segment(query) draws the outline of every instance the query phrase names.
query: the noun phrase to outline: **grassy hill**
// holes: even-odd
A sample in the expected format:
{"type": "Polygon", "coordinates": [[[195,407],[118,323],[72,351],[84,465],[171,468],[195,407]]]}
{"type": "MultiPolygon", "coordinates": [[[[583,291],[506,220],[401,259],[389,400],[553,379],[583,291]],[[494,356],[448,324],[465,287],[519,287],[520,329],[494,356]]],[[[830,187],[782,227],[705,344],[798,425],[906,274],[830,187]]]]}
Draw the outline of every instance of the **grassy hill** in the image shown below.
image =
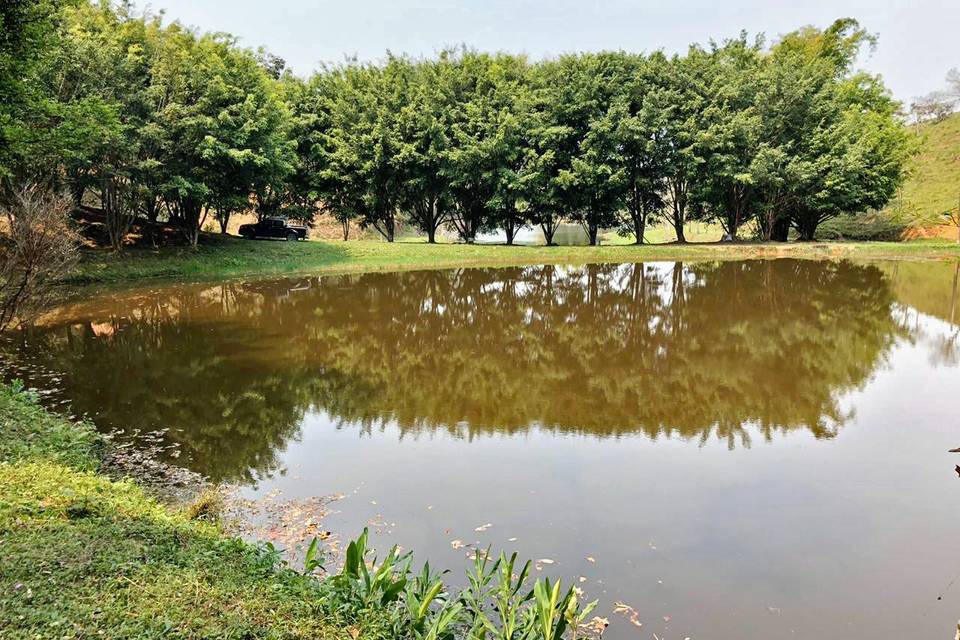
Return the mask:
{"type": "Polygon", "coordinates": [[[955,113],[939,123],[917,125],[917,131],[924,140],[921,151],[914,160],[911,176],[905,184],[899,197],[892,201],[888,209],[911,217],[925,220],[934,219],[945,210],[957,208],[960,197],[960,113],[955,113]]]}

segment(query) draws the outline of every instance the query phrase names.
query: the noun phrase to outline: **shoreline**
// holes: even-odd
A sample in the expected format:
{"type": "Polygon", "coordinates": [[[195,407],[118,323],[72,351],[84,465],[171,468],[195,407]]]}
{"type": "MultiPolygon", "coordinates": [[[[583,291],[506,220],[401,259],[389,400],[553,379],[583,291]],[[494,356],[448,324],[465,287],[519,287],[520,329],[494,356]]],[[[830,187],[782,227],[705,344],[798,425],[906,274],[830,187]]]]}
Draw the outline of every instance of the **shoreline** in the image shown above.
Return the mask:
{"type": "Polygon", "coordinates": [[[442,269],[521,266],[544,264],[589,264],[658,261],[718,261],[764,259],[943,260],[960,259],[960,244],[941,241],[879,242],[758,243],[616,244],[597,246],[527,246],[440,244],[430,245],[423,242],[403,241],[392,243],[365,240],[343,241],[312,241],[293,244],[213,236],[196,249],[177,247],[157,249],[131,248],[118,255],[104,250],[86,250],[76,272],[60,285],[66,290],[73,291],[142,285],[284,276],[338,275],[356,273],[442,269]]]}

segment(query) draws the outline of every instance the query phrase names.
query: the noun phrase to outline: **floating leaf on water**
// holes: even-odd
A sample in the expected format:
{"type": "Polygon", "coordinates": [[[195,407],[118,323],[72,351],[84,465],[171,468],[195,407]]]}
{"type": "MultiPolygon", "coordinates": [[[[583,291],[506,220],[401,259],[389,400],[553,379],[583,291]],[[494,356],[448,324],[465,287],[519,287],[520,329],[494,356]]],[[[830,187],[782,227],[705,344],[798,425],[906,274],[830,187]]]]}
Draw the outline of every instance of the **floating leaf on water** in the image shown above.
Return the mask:
{"type": "Polygon", "coordinates": [[[595,558],[594,558],[590,556],[586,557],[586,560],[591,563],[596,563],[595,558]]]}
{"type": "Polygon", "coordinates": [[[493,525],[490,523],[486,523],[486,524],[476,527],[475,530],[477,532],[483,532],[489,529],[493,525]]]}
{"type": "Polygon", "coordinates": [[[610,624],[608,619],[601,617],[597,616],[592,619],[589,626],[593,628],[597,632],[602,633],[610,624]]]}
{"type": "Polygon", "coordinates": [[[620,601],[616,601],[614,605],[613,613],[624,613],[628,614],[634,612],[634,608],[620,601]]]}

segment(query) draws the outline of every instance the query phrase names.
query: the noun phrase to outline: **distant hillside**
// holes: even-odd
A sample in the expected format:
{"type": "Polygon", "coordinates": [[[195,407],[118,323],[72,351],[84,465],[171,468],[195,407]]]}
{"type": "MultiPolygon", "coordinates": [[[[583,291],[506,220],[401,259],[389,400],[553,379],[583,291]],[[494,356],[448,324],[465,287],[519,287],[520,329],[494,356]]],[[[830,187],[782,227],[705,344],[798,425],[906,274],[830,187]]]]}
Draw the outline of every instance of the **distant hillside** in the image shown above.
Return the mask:
{"type": "Polygon", "coordinates": [[[955,113],[939,123],[919,125],[916,129],[924,140],[923,147],[914,161],[911,177],[904,186],[900,195],[889,205],[888,210],[903,213],[906,217],[933,220],[941,213],[957,207],[960,202],[960,113],[955,113]]]}

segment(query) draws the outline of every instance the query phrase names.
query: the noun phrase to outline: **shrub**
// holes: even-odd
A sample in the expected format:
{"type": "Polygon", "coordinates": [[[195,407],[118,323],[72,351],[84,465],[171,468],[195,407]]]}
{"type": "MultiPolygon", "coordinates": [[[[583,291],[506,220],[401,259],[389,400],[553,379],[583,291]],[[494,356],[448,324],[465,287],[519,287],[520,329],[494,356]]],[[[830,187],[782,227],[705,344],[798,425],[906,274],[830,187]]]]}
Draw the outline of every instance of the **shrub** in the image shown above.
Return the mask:
{"type": "Polygon", "coordinates": [[[8,236],[0,246],[0,331],[29,321],[46,306],[52,296],[52,285],[74,268],[79,255],[79,236],[68,219],[73,204],[69,195],[48,190],[35,183],[15,191],[7,200],[3,207],[8,229],[8,236]]]}

